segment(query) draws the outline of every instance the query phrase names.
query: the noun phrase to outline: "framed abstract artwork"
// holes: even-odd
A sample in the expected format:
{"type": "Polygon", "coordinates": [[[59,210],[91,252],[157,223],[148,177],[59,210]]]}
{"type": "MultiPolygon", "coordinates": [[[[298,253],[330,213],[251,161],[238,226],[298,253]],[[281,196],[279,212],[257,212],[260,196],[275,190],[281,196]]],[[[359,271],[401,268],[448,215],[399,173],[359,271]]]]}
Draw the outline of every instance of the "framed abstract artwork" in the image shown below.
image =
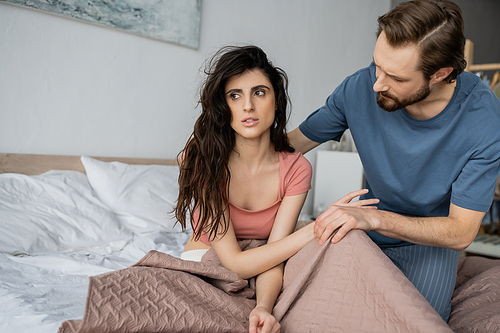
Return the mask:
{"type": "Polygon", "coordinates": [[[0,1],[28,7],[50,13],[80,20],[90,23],[117,29],[131,33],[163,41],[175,43],[193,48],[198,48],[201,16],[201,0],[0,0],[0,1]]]}

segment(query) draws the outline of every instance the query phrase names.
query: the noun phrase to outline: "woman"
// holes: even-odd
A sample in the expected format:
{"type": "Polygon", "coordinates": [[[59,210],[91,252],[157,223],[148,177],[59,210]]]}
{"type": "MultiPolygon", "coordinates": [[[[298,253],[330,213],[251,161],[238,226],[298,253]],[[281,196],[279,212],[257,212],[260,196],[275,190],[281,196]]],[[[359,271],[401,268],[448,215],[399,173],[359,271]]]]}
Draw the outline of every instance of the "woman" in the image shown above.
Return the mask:
{"type": "MultiPolygon", "coordinates": [[[[272,309],[282,286],[283,262],[294,254],[314,238],[313,223],[293,233],[301,209],[310,186],[312,170],[308,161],[291,147],[286,136],[287,106],[289,99],[287,91],[288,81],[286,74],[279,68],[273,66],[263,51],[256,46],[224,47],[207,63],[206,73],[207,77],[202,87],[200,101],[203,110],[195,125],[193,133],[182,153],[179,182],[180,186],[179,198],[175,210],[176,217],[185,229],[188,215],[194,231],[186,246],[182,258],[199,261],[204,253],[213,247],[224,267],[238,274],[241,278],[246,279],[256,276],[257,303],[249,318],[249,332],[279,332],[280,325],[272,315],[272,309]],[[269,240],[266,245],[242,252],[236,240],[240,238],[269,240]]],[[[345,204],[366,191],[357,191],[338,201],[345,204]]],[[[373,204],[375,200],[351,203],[357,206],[373,204]]]]}

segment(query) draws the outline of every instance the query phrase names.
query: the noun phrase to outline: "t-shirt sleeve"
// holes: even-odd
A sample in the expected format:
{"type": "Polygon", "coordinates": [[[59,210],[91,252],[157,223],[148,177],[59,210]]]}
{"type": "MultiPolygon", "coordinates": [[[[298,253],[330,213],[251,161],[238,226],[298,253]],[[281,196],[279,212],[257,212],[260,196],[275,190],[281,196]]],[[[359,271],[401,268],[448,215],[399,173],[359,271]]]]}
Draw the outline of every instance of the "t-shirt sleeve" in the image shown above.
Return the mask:
{"type": "Polygon", "coordinates": [[[337,87],[333,93],[327,98],[324,105],[309,115],[299,126],[300,131],[309,139],[319,143],[322,143],[331,140],[339,141],[341,138],[343,133],[348,127],[345,115],[344,100],[347,95],[349,85],[345,80],[341,85],[337,87]]]}
{"type": "Polygon", "coordinates": [[[291,196],[301,194],[306,192],[311,189],[312,167],[309,161],[301,154],[297,152],[298,156],[296,159],[288,159],[292,164],[288,170],[285,177],[284,196],[291,196]]]}
{"type": "Polygon", "coordinates": [[[487,212],[490,208],[493,198],[498,177],[500,170],[500,142],[498,141],[493,144],[489,145],[484,149],[473,156],[463,168],[459,176],[452,186],[452,191],[451,202],[460,207],[478,211],[487,212]]]}
{"type": "Polygon", "coordinates": [[[467,129],[473,133],[469,135],[471,144],[470,152],[472,152],[457,178],[452,185],[451,202],[455,205],[464,208],[478,211],[487,212],[491,206],[500,169],[500,133],[499,129],[500,121],[500,102],[490,89],[480,83],[476,87],[477,92],[473,92],[469,94],[469,101],[465,105],[469,107],[476,113],[475,117],[478,121],[477,124],[469,123],[467,129]]]}

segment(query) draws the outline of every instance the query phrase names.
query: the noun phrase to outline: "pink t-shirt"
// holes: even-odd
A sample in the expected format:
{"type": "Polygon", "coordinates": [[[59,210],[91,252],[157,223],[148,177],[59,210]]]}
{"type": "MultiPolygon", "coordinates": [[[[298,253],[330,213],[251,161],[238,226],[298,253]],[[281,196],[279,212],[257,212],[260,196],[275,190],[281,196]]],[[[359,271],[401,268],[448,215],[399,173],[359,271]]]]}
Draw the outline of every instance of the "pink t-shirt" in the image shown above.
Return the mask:
{"type": "MultiPolygon", "coordinates": [[[[291,196],[300,194],[308,191],[311,187],[312,168],[308,160],[299,152],[290,153],[286,152],[279,152],[280,171],[279,196],[277,201],[267,208],[257,211],[250,211],[236,206],[229,201],[229,209],[231,221],[237,238],[242,239],[266,239],[269,237],[274,221],[282,200],[284,196],[291,196]]],[[[211,245],[207,234],[203,231],[199,239],[207,245],[211,245]]],[[[199,215],[197,211],[193,215],[194,221],[197,221],[199,215]]]]}

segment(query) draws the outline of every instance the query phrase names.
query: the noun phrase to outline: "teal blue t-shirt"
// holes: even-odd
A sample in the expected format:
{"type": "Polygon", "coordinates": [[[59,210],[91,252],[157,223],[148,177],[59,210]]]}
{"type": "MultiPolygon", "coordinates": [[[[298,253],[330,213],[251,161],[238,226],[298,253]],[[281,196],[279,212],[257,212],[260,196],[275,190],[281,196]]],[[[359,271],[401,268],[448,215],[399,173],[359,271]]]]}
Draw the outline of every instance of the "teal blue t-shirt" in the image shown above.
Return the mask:
{"type": "MultiPolygon", "coordinates": [[[[375,67],[372,63],[369,67],[362,69],[345,79],[327,99],[325,105],[314,112],[299,126],[302,133],[311,140],[321,143],[331,140],[339,140],[345,130],[350,129],[365,171],[366,187],[371,191],[364,198],[374,197],[380,199],[379,209],[411,216],[448,216],[450,203],[468,209],[485,212],[490,208],[496,183],[500,170],[500,101],[486,85],[474,74],[465,72],[458,76],[454,95],[445,109],[435,117],[425,120],[418,120],[410,116],[402,109],[390,113],[382,109],[376,104],[376,94],[372,88],[375,81],[375,67]]],[[[371,231],[370,236],[378,245],[405,245],[409,243],[386,237],[371,231]]]]}

